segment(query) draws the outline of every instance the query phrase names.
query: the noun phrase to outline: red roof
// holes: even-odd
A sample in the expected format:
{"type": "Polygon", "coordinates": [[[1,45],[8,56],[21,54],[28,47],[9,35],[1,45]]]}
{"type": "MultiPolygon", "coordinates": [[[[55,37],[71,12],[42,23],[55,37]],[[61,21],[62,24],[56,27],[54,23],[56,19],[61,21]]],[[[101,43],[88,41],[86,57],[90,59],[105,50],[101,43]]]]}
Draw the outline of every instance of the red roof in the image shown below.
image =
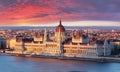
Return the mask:
{"type": "Polygon", "coordinates": [[[60,32],[65,32],[65,28],[64,27],[61,23],[61,20],[60,23],[56,28],[55,31],[58,32],[59,32],[60,29],[60,32]]]}
{"type": "Polygon", "coordinates": [[[36,34],[35,36],[36,38],[40,38],[44,35],[40,34],[36,34]]]}

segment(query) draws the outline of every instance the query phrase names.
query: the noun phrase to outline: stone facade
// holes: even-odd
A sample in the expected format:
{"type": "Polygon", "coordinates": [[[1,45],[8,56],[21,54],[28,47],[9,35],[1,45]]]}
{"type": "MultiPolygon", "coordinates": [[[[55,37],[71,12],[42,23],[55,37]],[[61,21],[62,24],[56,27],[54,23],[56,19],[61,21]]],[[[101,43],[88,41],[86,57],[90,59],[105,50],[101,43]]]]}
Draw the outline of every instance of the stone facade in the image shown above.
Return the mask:
{"type": "Polygon", "coordinates": [[[88,40],[88,37],[87,36],[83,38],[84,37],[79,37],[79,38],[77,41],[74,37],[67,45],[66,39],[65,28],[63,28],[62,24],[61,26],[61,22],[60,20],[60,25],[56,28],[55,33],[54,39],[52,40],[48,40],[47,36],[47,32],[45,29],[44,33],[45,34],[40,37],[40,34],[37,38],[40,38],[40,40],[36,40],[36,39],[30,42],[26,42],[22,40],[18,42],[17,41],[16,39],[12,39],[8,42],[10,42],[10,46],[9,47],[13,49],[15,50],[12,52],[17,53],[31,54],[40,55],[55,56],[60,56],[75,57],[92,57],[105,56],[109,56],[111,53],[110,45],[107,41],[102,44],[97,43],[93,44],[90,44],[88,40]],[[37,41],[39,42],[36,43],[35,41],[37,41]]]}

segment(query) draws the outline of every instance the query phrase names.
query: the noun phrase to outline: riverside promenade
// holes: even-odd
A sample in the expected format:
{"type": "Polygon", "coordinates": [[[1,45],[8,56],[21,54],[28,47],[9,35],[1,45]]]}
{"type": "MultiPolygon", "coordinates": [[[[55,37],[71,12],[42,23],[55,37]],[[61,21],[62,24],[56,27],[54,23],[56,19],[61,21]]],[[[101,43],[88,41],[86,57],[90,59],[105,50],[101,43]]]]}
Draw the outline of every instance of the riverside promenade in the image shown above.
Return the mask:
{"type": "Polygon", "coordinates": [[[118,58],[112,57],[64,57],[66,56],[60,57],[51,56],[37,55],[33,55],[30,57],[35,57],[40,58],[38,57],[45,58],[53,58],[65,60],[74,60],[83,61],[87,61],[100,62],[118,62],[116,63],[120,62],[120,58],[116,57],[118,58]]]}
{"type": "Polygon", "coordinates": [[[13,56],[26,57],[40,58],[51,58],[65,60],[72,60],[83,61],[87,61],[100,62],[115,62],[120,63],[120,57],[105,57],[101,56],[95,57],[97,56],[93,57],[73,57],[59,56],[55,56],[45,55],[41,55],[29,54],[15,53],[11,52],[13,51],[8,51],[0,50],[0,55],[4,55],[13,56]]]}
{"type": "Polygon", "coordinates": [[[71,60],[84,61],[88,61],[99,62],[104,63],[109,62],[113,62],[120,63],[120,57],[73,57],[59,56],[55,56],[41,55],[34,55],[26,54],[22,54],[8,53],[0,53],[0,55],[14,56],[25,57],[39,58],[51,58],[65,60],[71,60]]]}

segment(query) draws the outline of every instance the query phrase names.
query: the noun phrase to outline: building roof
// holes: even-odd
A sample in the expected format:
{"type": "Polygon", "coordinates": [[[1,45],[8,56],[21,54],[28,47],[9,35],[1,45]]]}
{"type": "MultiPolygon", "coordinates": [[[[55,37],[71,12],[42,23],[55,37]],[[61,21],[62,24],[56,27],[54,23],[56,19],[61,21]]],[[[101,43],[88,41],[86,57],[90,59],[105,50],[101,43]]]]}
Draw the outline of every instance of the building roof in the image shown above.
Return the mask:
{"type": "Polygon", "coordinates": [[[56,27],[55,31],[58,32],[59,32],[60,29],[60,32],[65,32],[65,29],[61,22],[61,19],[60,22],[58,26],[56,27]]]}
{"type": "Polygon", "coordinates": [[[75,39],[86,38],[88,37],[88,35],[80,34],[76,34],[78,35],[74,35],[74,37],[75,39]]]}
{"type": "Polygon", "coordinates": [[[37,38],[39,38],[43,37],[43,34],[38,33],[34,36],[37,38]]]}

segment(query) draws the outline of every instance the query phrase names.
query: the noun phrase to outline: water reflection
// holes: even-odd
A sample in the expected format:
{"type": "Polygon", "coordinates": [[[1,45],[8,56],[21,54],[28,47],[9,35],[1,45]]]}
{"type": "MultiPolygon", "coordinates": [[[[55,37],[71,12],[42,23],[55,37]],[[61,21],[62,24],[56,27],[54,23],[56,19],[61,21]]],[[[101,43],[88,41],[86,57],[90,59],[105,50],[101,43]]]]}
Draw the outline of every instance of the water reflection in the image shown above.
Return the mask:
{"type": "Polygon", "coordinates": [[[0,56],[0,72],[119,72],[120,70],[120,64],[118,63],[103,63],[89,62],[81,61],[65,60],[54,59],[40,58],[26,58],[22,57],[6,56],[0,56]]]}

